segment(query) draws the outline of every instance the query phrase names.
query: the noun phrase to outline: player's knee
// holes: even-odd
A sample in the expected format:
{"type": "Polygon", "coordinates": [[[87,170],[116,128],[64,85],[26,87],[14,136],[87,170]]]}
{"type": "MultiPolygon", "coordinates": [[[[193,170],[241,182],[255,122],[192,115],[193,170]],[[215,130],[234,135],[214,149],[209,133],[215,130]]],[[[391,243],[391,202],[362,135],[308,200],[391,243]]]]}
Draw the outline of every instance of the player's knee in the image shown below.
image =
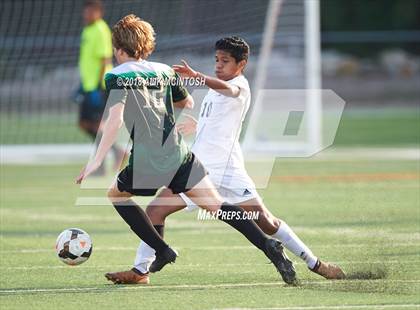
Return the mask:
{"type": "Polygon", "coordinates": [[[151,205],[149,204],[146,208],[146,212],[149,217],[153,216],[157,216],[155,215],[159,214],[159,206],[155,205],[151,205]]]}
{"type": "Polygon", "coordinates": [[[149,205],[148,205],[146,209],[146,212],[148,216],[149,216],[153,223],[158,222],[165,222],[166,217],[170,214],[173,213],[167,206],[149,205]]]}
{"type": "Polygon", "coordinates": [[[107,196],[110,201],[113,202],[114,192],[115,192],[114,188],[109,188],[107,191],[107,196]]]}
{"type": "Polygon", "coordinates": [[[115,187],[111,187],[107,192],[107,196],[108,198],[112,203],[121,201],[122,198],[127,199],[126,197],[123,197],[122,192],[121,192],[115,187]]]}
{"type": "Polygon", "coordinates": [[[279,223],[278,219],[273,216],[272,215],[272,214],[263,208],[259,210],[258,211],[258,219],[255,221],[266,234],[270,235],[274,234],[278,230],[279,224],[279,223]]]}

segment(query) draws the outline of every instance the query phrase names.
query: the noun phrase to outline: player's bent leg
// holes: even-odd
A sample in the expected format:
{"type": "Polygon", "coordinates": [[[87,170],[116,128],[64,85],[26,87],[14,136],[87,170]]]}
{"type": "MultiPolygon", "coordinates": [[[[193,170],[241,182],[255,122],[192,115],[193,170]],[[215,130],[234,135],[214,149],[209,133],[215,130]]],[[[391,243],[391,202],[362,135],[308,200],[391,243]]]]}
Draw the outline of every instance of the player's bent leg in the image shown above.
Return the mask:
{"type": "Polygon", "coordinates": [[[166,217],[173,213],[174,213],[185,208],[186,204],[184,200],[177,194],[173,194],[170,189],[164,188],[158,195],[154,200],[150,202],[146,209],[146,212],[154,225],[164,225],[166,217]]]}
{"type": "Polygon", "coordinates": [[[246,210],[255,211],[259,212],[259,217],[257,223],[261,228],[265,232],[281,242],[283,246],[306,262],[309,269],[314,268],[318,260],[318,259],[312,252],[299,238],[287,224],[287,223],[273,216],[263,202],[258,199],[253,199],[241,203],[240,206],[246,210]]]}
{"type": "Polygon", "coordinates": [[[265,253],[265,254],[275,266],[284,281],[289,284],[297,284],[296,273],[293,264],[285,255],[282,247],[279,241],[267,237],[261,229],[256,224],[253,220],[248,219],[244,215],[244,210],[237,206],[223,202],[222,198],[216,190],[210,179],[206,176],[193,188],[185,193],[192,201],[202,208],[212,212],[216,212],[219,219],[225,222],[240,232],[253,244],[265,253]]]}
{"type": "MultiPolygon", "coordinates": [[[[132,269],[126,271],[106,273],[105,276],[108,280],[112,281],[115,284],[147,284],[150,282],[148,273],[142,273],[137,270],[132,269]]],[[[115,184],[108,190],[107,195],[109,199],[112,203],[116,203],[125,201],[131,197],[132,197],[132,194],[123,191],[123,192],[119,191],[116,184],[115,184]]]]}
{"type": "Polygon", "coordinates": [[[115,203],[125,201],[132,197],[133,196],[131,193],[123,191],[120,191],[117,186],[117,183],[115,183],[108,189],[107,194],[107,196],[111,203],[115,203]]]}
{"type": "Polygon", "coordinates": [[[273,216],[266,206],[257,198],[255,198],[236,204],[248,212],[258,212],[258,218],[254,220],[261,229],[264,232],[269,235],[273,235],[279,228],[280,220],[273,216]]]}
{"type": "MultiPolygon", "coordinates": [[[[117,211],[124,220],[138,237],[154,248],[156,252],[156,259],[160,261],[163,266],[176,261],[177,253],[167,245],[159,235],[145,212],[132,200],[130,198],[132,194],[119,188],[117,184],[115,184],[108,190],[108,196],[117,211]]],[[[117,284],[123,283],[126,284],[134,284],[142,283],[143,281],[148,283],[148,274],[137,273],[134,269],[126,272],[108,273],[104,276],[108,279],[117,284]]],[[[129,186],[123,182],[121,187],[129,186]]],[[[124,174],[119,175],[124,178],[124,174]]]]}
{"type": "Polygon", "coordinates": [[[211,212],[215,212],[221,208],[224,202],[223,198],[220,195],[217,191],[215,187],[208,176],[205,176],[202,180],[191,189],[183,193],[194,202],[198,206],[201,208],[211,212]]]}
{"type": "MultiPolygon", "coordinates": [[[[154,226],[162,238],[164,234],[164,226],[166,217],[173,213],[174,213],[185,208],[186,204],[180,196],[181,195],[173,194],[171,190],[164,188],[159,194],[147,207],[146,211],[154,226]]],[[[160,261],[155,259],[155,251],[146,243],[142,241],[137,249],[137,253],[134,265],[134,268],[143,273],[149,272],[159,272],[163,267],[160,261]]]]}
{"type": "Polygon", "coordinates": [[[319,260],[313,253],[293,231],[287,224],[286,222],[273,216],[266,206],[258,199],[252,199],[239,204],[244,210],[251,211],[255,211],[259,212],[259,217],[257,223],[263,231],[281,242],[285,248],[286,248],[305,262],[310,270],[322,276],[327,279],[345,279],[345,274],[340,267],[330,263],[319,260]]]}

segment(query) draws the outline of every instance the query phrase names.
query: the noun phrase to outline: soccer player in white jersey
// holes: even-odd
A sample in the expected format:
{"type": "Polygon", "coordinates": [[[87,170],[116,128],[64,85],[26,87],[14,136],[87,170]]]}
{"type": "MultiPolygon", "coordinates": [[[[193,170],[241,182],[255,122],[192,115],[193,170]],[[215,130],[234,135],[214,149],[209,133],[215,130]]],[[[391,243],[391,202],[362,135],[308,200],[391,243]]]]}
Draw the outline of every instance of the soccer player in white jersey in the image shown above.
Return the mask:
{"type": "MultiPolygon", "coordinates": [[[[345,277],[344,272],[337,266],[320,260],[312,252],[299,238],[285,222],[273,216],[263,203],[255,188],[255,184],[248,175],[245,169],[243,157],[239,142],[239,137],[243,120],[249,108],[251,95],[248,82],[243,73],[248,58],[249,48],[248,44],[241,38],[235,36],[222,39],[216,42],[215,68],[216,78],[207,76],[193,69],[184,60],[182,65],[173,66],[174,70],[184,76],[192,78],[203,78],[210,89],[203,101],[198,122],[193,117],[187,117],[186,121],[178,125],[178,130],[185,135],[196,133],[196,137],[192,150],[204,165],[209,173],[209,177],[225,200],[242,208],[246,211],[259,211],[259,218],[255,221],[265,233],[280,241],[289,250],[304,261],[310,270],[328,279],[341,279],[345,277]]],[[[175,194],[169,189],[164,189],[148,207],[147,212],[157,231],[163,236],[164,225],[166,217],[172,213],[184,209],[190,210],[197,207],[183,194],[175,194]],[[167,204],[169,198],[171,203],[167,204]]],[[[144,276],[160,270],[154,266],[155,251],[143,241],[137,251],[134,269],[127,271],[109,273],[107,278],[117,283],[143,283],[138,276],[139,272],[144,276]]]]}

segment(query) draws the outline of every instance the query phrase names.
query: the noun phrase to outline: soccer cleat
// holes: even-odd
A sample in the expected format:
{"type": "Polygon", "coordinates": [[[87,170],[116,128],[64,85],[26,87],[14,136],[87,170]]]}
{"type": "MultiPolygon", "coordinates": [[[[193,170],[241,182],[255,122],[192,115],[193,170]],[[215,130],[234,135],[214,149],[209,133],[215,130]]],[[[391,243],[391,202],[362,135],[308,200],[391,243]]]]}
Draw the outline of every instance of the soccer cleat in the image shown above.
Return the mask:
{"type": "Polygon", "coordinates": [[[134,268],[131,269],[131,270],[119,272],[110,273],[106,273],[105,276],[108,280],[112,281],[115,284],[149,284],[149,274],[147,273],[144,274],[134,268]]]}
{"type": "Polygon", "coordinates": [[[342,269],[338,266],[327,262],[322,262],[322,261],[318,259],[317,263],[313,269],[310,269],[311,271],[320,275],[327,279],[334,280],[338,280],[345,279],[346,276],[342,269]]]}
{"type": "Polygon", "coordinates": [[[178,255],[178,253],[174,250],[169,247],[159,254],[156,253],[156,258],[151,265],[149,269],[149,271],[153,273],[156,272],[160,271],[166,264],[170,263],[174,263],[178,255]]]}
{"type": "Polygon", "coordinates": [[[292,285],[297,285],[298,283],[294,266],[292,261],[288,258],[283,249],[283,247],[280,242],[274,239],[267,239],[265,245],[265,250],[266,248],[265,254],[275,266],[282,278],[285,283],[292,285]]]}

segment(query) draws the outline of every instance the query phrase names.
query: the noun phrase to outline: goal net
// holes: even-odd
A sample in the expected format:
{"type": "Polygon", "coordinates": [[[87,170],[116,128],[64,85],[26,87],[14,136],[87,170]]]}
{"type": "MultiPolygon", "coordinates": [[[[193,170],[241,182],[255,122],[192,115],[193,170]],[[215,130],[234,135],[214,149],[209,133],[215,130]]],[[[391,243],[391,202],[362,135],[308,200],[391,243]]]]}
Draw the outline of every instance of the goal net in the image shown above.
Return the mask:
{"type": "MultiPolygon", "coordinates": [[[[253,93],[253,106],[247,133],[244,137],[244,145],[249,149],[256,149],[264,151],[286,149],[294,144],[319,143],[319,123],[316,116],[317,103],[313,100],[311,106],[313,118],[308,131],[311,135],[304,141],[279,141],[275,135],[273,141],[271,132],[278,130],[279,119],[275,118],[279,104],[261,97],[261,90],[320,88],[319,57],[319,31],[318,0],[273,0],[269,1],[251,0],[179,0],[175,1],[153,0],[122,0],[118,1],[104,0],[105,21],[111,26],[126,14],[133,13],[152,23],[157,34],[156,49],[149,60],[175,64],[184,59],[204,73],[213,74],[214,44],[221,37],[235,35],[244,36],[251,48],[251,54],[245,74],[249,80],[253,93]]],[[[3,0],[0,4],[0,143],[3,147],[13,145],[21,147],[27,145],[52,152],[55,144],[70,144],[75,151],[92,142],[78,128],[78,105],[72,102],[72,97],[80,82],[77,66],[82,26],[83,1],[49,0],[27,0],[23,1],[3,0]]],[[[292,114],[298,120],[299,114],[292,114]]]]}

